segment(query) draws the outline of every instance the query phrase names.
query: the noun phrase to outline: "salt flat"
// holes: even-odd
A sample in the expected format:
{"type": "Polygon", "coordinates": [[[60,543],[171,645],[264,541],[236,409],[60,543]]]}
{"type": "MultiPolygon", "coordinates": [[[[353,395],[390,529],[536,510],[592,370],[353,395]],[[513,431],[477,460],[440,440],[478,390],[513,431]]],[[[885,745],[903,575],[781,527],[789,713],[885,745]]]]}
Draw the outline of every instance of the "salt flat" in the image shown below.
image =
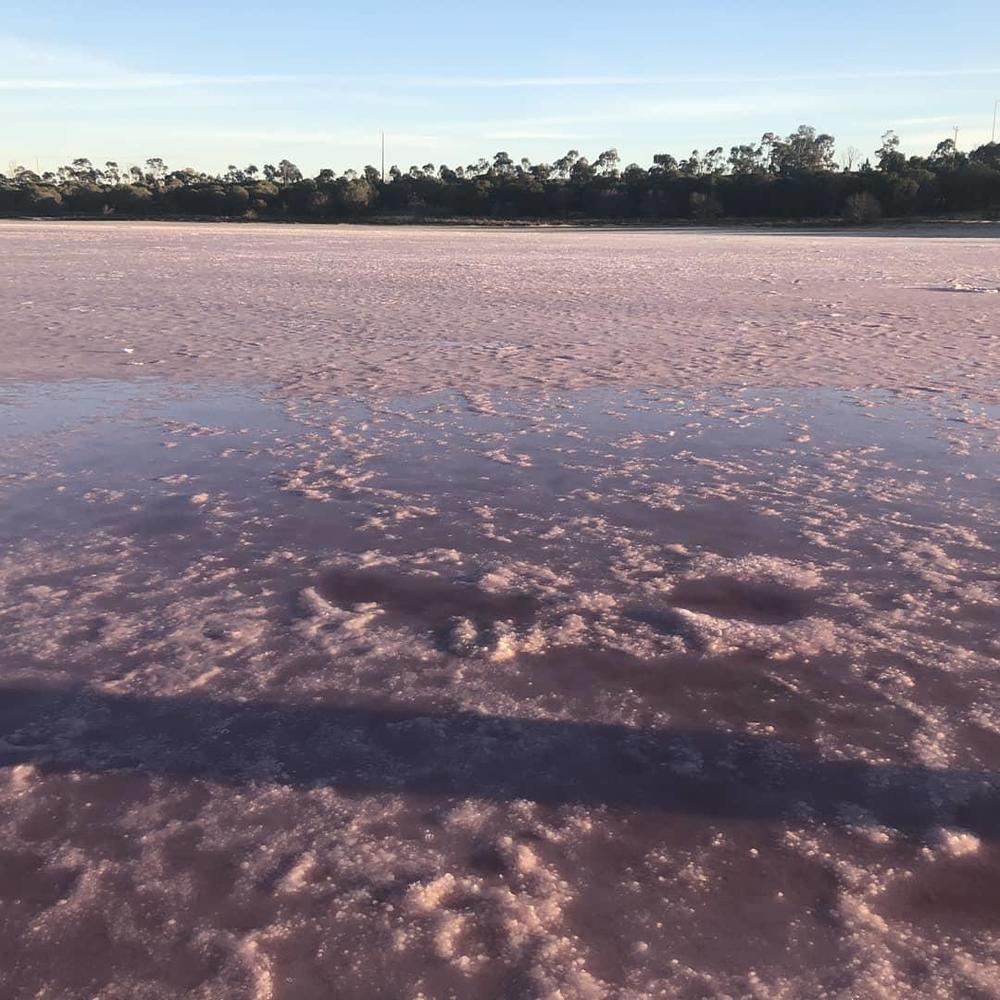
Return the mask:
{"type": "Polygon", "coordinates": [[[13,997],[944,997],[1000,994],[996,899],[1000,853],[1000,681],[997,674],[998,267],[990,238],[674,232],[502,231],[0,223],[0,634],[0,992],[13,997]]]}
{"type": "Polygon", "coordinates": [[[0,334],[6,375],[128,375],[141,366],[156,374],[248,376],[300,387],[318,384],[334,391],[391,392],[642,384],[703,387],[725,383],[779,386],[811,385],[950,388],[996,397],[997,297],[1000,282],[994,226],[973,226],[965,238],[741,232],[619,232],[153,224],[0,223],[0,334]]]}

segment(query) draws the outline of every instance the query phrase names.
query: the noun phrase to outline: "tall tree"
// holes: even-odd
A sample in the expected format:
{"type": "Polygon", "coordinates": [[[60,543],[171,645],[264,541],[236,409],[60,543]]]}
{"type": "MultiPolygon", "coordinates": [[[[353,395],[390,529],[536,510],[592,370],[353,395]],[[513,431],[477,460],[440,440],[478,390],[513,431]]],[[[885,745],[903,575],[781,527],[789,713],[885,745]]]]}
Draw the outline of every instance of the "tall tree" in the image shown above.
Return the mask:
{"type": "Polygon", "coordinates": [[[282,159],[279,163],[278,168],[278,172],[281,178],[282,185],[285,186],[302,180],[303,175],[297,166],[288,159],[282,159]]]}

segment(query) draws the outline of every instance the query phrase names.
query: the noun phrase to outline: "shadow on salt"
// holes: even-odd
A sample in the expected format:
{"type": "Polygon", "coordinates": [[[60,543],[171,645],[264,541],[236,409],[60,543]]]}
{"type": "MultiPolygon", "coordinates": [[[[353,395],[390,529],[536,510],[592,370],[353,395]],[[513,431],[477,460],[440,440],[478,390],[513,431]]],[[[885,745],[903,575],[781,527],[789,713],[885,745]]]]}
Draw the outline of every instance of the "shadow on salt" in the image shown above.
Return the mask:
{"type": "Polygon", "coordinates": [[[192,696],[154,697],[104,694],[88,689],[0,688],[0,767],[30,765],[42,772],[132,773],[234,785],[273,784],[300,787],[330,786],[348,794],[387,794],[596,806],[737,820],[787,819],[802,822],[888,825],[914,837],[928,836],[933,827],[955,824],[986,839],[1000,836],[1000,775],[984,771],[876,765],[859,761],[825,760],[776,739],[719,732],[680,731],[561,720],[517,718],[467,712],[440,712],[264,702],[244,703],[192,696]],[[71,743],[61,738],[68,726],[74,731],[71,743]]]}

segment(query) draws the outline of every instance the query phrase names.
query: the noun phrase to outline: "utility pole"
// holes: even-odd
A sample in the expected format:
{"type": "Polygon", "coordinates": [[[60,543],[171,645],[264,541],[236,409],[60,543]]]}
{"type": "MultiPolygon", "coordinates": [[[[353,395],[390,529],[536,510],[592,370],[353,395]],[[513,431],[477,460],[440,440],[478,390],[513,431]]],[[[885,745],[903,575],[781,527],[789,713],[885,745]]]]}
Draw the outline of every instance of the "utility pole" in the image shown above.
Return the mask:
{"type": "Polygon", "coordinates": [[[997,124],[998,114],[998,109],[1000,109],[1000,98],[997,98],[994,103],[992,128],[991,139],[991,143],[996,141],[997,124]]]}
{"type": "Polygon", "coordinates": [[[954,144],[957,151],[958,134],[959,132],[959,126],[955,124],[954,129],[954,144]]]}
{"type": "Polygon", "coordinates": [[[382,183],[385,184],[385,137],[384,130],[380,130],[381,148],[381,173],[382,183]]]}

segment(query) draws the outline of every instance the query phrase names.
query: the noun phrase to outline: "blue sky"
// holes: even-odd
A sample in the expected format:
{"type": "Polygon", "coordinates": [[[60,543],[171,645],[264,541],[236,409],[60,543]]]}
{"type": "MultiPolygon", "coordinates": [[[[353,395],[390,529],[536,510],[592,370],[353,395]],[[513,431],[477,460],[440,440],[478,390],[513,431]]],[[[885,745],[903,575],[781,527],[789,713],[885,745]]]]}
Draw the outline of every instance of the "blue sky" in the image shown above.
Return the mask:
{"type": "Polygon", "coordinates": [[[144,4],[111,0],[85,6],[77,0],[7,1],[0,25],[0,172],[14,161],[47,169],[77,156],[131,163],[159,155],[171,166],[209,169],[290,159],[310,173],[325,165],[340,170],[377,162],[379,128],[387,134],[387,163],[463,165],[502,149],[513,156],[552,161],[573,147],[592,157],[614,145],[626,162],[649,163],[655,152],[682,153],[755,140],[767,129],[784,133],[810,123],[868,155],[886,128],[896,128],[907,151],[926,151],[958,125],[962,149],[989,140],[993,102],[1000,97],[1000,15],[994,2],[798,2],[614,3],[505,0],[504,4],[268,2],[144,4]]]}

